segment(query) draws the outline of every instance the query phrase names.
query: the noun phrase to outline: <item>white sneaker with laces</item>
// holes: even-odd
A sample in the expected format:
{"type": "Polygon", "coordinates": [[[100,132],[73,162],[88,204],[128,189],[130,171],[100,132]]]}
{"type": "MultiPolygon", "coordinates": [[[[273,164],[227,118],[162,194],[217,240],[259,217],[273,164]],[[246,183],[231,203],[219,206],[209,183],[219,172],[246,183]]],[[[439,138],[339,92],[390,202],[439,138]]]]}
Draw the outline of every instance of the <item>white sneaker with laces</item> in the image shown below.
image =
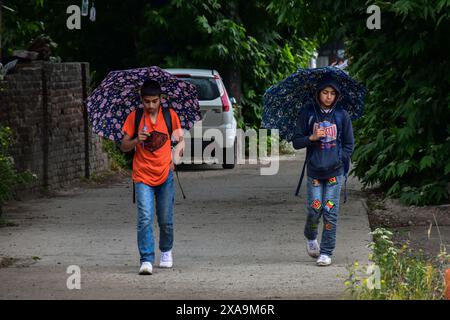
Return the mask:
{"type": "Polygon", "coordinates": [[[149,262],[143,262],[140,269],[139,274],[140,275],[152,275],[152,264],[149,262]]]}
{"type": "Polygon", "coordinates": [[[316,263],[317,263],[318,266],[327,266],[331,265],[331,257],[327,256],[328,255],[321,254],[316,263]]]}
{"type": "Polygon", "coordinates": [[[313,258],[318,258],[320,254],[320,248],[317,240],[307,240],[307,245],[306,243],[307,251],[308,255],[312,257],[313,258]]]}
{"type": "Polygon", "coordinates": [[[172,268],[173,264],[172,250],[167,252],[161,252],[160,259],[160,268],[172,268]]]}

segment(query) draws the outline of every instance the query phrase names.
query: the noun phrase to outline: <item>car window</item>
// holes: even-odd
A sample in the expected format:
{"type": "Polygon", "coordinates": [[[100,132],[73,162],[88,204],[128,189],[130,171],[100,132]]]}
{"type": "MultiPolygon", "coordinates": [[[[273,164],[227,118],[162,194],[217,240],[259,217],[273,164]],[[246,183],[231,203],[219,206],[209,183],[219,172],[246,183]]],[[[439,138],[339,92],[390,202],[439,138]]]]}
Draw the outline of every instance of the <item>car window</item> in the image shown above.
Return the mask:
{"type": "Polygon", "coordinates": [[[198,92],[199,100],[214,100],[220,97],[220,93],[217,84],[216,80],[211,78],[180,78],[183,80],[192,84],[196,86],[198,92]]]}

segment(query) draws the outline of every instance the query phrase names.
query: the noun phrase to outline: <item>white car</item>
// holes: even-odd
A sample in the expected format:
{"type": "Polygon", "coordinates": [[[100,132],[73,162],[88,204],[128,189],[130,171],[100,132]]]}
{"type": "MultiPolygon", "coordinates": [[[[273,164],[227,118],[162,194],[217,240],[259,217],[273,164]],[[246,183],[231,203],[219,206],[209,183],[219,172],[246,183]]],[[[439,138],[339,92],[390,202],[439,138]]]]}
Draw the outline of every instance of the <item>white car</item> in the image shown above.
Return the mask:
{"type": "MultiPolygon", "coordinates": [[[[212,143],[216,141],[216,146],[221,148],[223,159],[217,159],[214,151],[212,154],[222,165],[224,169],[233,169],[236,163],[237,145],[237,122],[234,116],[233,104],[235,100],[229,97],[221,77],[216,70],[192,69],[164,69],[168,72],[183,80],[196,86],[198,93],[199,103],[202,115],[202,121],[198,122],[190,131],[191,142],[186,140],[185,157],[193,154],[194,148],[199,149],[200,144],[202,153],[205,148],[212,143]],[[201,131],[195,127],[201,127],[201,131]],[[218,141],[219,137],[222,141],[218,141]]],[[[201,163],[205,160],[202,156],[201,163]]]]}

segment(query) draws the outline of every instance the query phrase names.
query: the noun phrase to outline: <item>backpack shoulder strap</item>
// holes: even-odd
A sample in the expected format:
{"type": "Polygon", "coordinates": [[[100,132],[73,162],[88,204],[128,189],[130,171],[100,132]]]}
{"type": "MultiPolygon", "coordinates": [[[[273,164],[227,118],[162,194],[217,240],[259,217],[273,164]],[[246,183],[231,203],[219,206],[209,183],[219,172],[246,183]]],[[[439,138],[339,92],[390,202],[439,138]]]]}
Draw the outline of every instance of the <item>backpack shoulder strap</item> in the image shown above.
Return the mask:
{"type": "Polygon", "coordinates": [[[135,121],[134,134],[132,138],[133,139],[137,138],[139,133],[138,131],[139,129],[139,125],[141,121],[143,114],[143,110],[142,108],[138,108],[136,111],[135,117],[135,121]]]}
{"type": "Polygon", "coordinates": [[[172,125],[172,120],[170,111],[170,107],[166,108],[162,107],[162,110],[165,122],[168,129],[169,136],[171,139],[173,130],[172,125]]]}

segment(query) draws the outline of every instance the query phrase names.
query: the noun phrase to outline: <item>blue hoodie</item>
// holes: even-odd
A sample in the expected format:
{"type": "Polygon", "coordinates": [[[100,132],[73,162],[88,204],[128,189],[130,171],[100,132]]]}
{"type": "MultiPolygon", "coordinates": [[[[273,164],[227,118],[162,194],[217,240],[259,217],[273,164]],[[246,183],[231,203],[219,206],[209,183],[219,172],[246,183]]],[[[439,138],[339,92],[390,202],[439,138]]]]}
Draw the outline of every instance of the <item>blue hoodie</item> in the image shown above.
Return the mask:
{"type": "Polygon", "coordinates": [[[340,97],[340,86],[331,78],[325,78],[319,83],[316,95],[316,100],[311,104],[301,108],[298,117],[295,132],[293,138],[293,145],[295,149],[301,149],[307,147],[307,176],[317,179],[328,179],[340,175],[347,174],[349,169],[350,157],[353,151],[354,143],[352,124],[349,114],[339,106],[336,106],[337,102],[340,97]],[[331,107],[331,112],[327,113],[323,110],[319,102],[319,94],[327,86],[333,87],[337,95],[334,103],[331,107]],[[314,142],[310,141],[308,137],[312,135],[315,126],[323,127],[327,133],[326,137],[314,142]]]}

